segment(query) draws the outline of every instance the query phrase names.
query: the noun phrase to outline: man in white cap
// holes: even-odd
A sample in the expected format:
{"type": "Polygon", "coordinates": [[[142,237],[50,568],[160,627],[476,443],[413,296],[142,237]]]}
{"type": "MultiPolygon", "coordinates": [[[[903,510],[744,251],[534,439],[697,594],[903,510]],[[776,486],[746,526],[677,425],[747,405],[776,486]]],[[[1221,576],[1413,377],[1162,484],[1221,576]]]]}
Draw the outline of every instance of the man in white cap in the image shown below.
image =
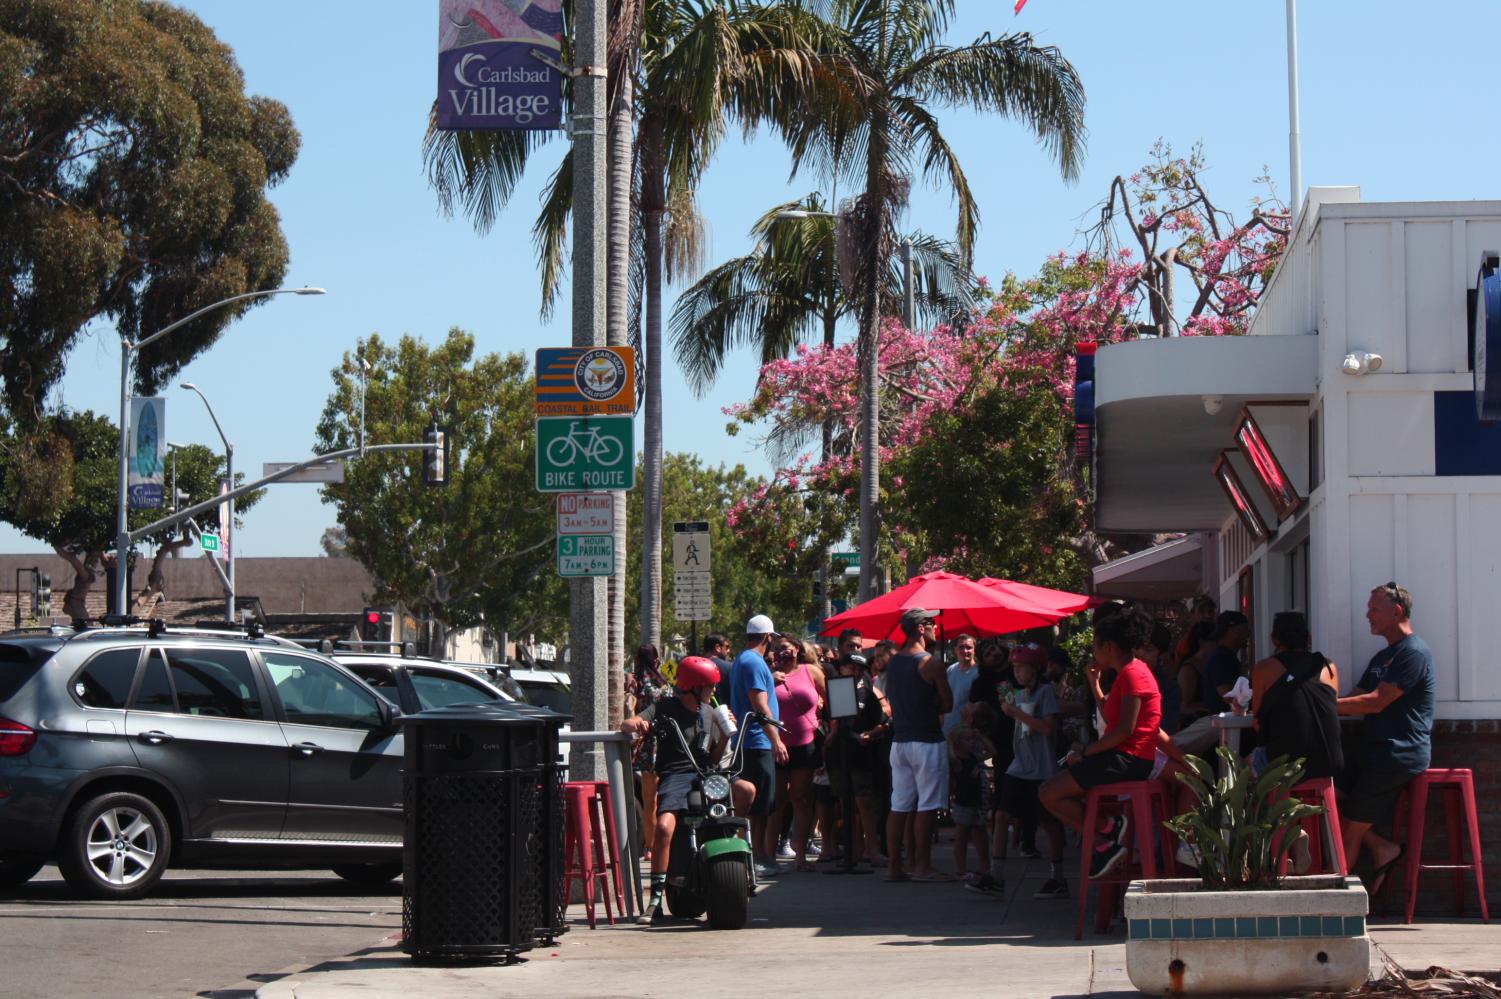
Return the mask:
{"type": "MultiPolygon", "coordinates": [[[[753,712],[780,719],[774,678],[764,656],[777,637],[771,618],[757,614],[747,621],[745,645],[731,668],[730,705],[739,725],[744,729],[744,768],[741,777],[755,785],[755,795],[749,810],[752,842],[757,848],[766,840],[765,831],[774,800],[776,783],[775,766],[787,760],[788,754],[775,727],[748,720],[753,712]]],[[[773,856],[756,856],[757,878],[775,877],[780,870],[773,856]]]]}

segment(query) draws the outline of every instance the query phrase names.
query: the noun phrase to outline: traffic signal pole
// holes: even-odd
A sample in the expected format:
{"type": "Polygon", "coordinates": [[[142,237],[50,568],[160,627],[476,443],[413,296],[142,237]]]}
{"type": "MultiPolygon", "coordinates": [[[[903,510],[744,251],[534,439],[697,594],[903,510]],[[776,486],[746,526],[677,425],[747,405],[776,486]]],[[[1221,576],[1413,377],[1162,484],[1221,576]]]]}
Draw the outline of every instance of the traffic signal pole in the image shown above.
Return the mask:
{"type": "MultiPolygon", "coordinates": [[[[607,9],[605,0],[576,0],[574,5],[573,78],[571,117],[573,187],[572,345],[578,348],[606,345],[607,216],[606,169],[607,9]]],[[[608,602],[606,577],[588,577],[570,580],[569,670],[571,679],[574,731],[599,731],[608,728],[608,667],[607,648],[608,602]]],[[[570,745],[570,778],[574,780],[605,780],[607,773],[602,744],[577,742],[570,745]]]]}

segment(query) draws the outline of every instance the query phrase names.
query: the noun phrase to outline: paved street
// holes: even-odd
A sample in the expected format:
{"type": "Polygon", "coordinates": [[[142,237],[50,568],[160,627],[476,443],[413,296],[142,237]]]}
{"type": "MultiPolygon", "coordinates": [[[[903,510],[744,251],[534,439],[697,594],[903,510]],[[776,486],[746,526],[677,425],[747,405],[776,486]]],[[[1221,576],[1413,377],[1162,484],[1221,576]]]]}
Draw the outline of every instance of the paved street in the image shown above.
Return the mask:
{"type": "Polygon", "coordinates": [[[203,996],[218,999],[243,999],[282,969],[311,965],[329,957],[361,951],[400,929],[400,882],[374,893],[356,889],[326,871],[288,872],[173,871],[151,897],[130,903],[81,902],[70,896],[55,867],[48,867],[18,894],[0,897],[0,968],[4,968],[3,994],[9,999],[56,999],[75,996],[168,997],[203,996]]]}

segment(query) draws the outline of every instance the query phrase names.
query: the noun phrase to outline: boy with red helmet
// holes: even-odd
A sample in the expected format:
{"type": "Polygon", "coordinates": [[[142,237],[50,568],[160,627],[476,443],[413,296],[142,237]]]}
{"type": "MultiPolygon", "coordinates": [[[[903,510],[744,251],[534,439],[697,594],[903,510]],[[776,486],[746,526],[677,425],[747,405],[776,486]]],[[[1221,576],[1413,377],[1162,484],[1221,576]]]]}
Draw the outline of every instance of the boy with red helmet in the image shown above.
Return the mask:
{"type": "MultiPolygon", "coordinates": [[[[708,767],[717,759],[722,737],[709,701],[720,678],[719,668],[710,659],[690,655],[679,662],[675,680],[676,696],[662,697],[638,714],[621,722],[621,731],[639,737],[652,736],[655,740],[655,770],[659,777],[653,851],[651,861],[651,895],[642,922],[660,920],[677,814],[687,808],[688,795],[701,767],[708,767]],[[670,730],[669,723],[677,728],[677,733],[670,730]]],[[[737,799],[743,791],[738,780],[735,789],[737,799]]]]}

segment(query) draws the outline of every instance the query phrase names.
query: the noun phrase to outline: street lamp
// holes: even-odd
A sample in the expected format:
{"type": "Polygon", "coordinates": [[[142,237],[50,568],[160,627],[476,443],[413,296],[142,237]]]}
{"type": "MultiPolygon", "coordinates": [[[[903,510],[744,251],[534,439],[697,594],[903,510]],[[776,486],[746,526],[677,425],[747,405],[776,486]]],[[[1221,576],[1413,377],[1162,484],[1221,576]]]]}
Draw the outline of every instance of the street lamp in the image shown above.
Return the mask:
{"type": "MultiPolygon", "coordinates": [[[[860,570],[859,595],[862,602],[877,595],[879,588],[878,545],[879,517],[879,366],[878,359],[879,317],[869,318],[873,338],[863,359],[860,381],[862,402],[869,414],[869,421],[862,421],[863,427],[872,432],[861,434],[860,570]]],[[[913,276],[913,243],[905,238],[900,246],[903,278],[903,323],[910,330],[915,324],[915,290],[913,276]]],[[[773,217],[778,220],[802,220],[814,217],[841,218],[838,213],[801,209],[783,209],[773,217]]]]}
{"type": "Polygon", "coordinates": [[[172,484],[171,509],[174,514],[177,510],[180,497],[177,485],[177,452],[190,446],[179,442],[168,441],[166,442],[172,461],[172,484]]]}
{"type": "MultiPolygon", "coordinates": [[[[236,560],[232,542],[234,514],[232,501],[226,501],[227,512],[220,527],[227,568],[228,592],[226,606],[226,622],[233,624],[235,619],[235,566],[236,560]]],[[[226,436],[206,395],[194,383],[186,382],[179,387],[194,392],[203,401],[224,446],[226,454],[226,492],[234,488],[234,467],[233,463],[234,445],[226,436]]]]}
{"type": "Polygon", "coordinates": [[[130,544],[128,522],[128,432],[130,393],[130,374],[133,360],[140,349],[211,311],[239,301],[282,294],[323,295],[326,289],[315,287],[262,290],[229,297],[204,307],[142,339],[132,341],[122,335],[117,501],[116,578],[112,593],[115,614],[123,616],[127,613],[127,563],[130,544]]]}

